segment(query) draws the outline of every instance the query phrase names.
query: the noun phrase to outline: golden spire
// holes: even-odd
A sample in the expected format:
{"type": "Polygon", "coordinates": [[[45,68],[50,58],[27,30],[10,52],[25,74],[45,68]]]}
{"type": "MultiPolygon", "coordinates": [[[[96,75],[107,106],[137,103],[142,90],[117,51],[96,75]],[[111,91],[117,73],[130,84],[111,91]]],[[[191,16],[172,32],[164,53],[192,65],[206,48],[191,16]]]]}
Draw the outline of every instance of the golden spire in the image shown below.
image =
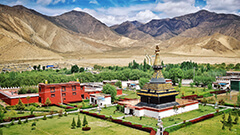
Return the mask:
{"type": "Polygon", "coordinates": [[[160,56],[160,50],[158,45],[156,46],[155,55],[155,60],[153,66],[156,66],[161,65],[160,56]]]}

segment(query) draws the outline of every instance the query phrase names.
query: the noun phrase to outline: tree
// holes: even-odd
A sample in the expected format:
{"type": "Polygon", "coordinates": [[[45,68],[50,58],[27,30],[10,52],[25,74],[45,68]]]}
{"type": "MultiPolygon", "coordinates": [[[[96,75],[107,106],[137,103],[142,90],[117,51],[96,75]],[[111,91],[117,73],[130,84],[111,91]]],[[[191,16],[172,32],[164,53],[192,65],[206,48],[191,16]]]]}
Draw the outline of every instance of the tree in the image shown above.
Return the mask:
{"type": "Polygon", "coordinates": [[[1,106],[0,109],[0,123],[2,123],[4,118],[4,114],[5,116],[3,108],[1,106]]]}
{"type": "Polygon", "coordinates": [[[88,125],[87,118],[86,120],[86,115],[84,115],[83,124],[82,126],[84,127],[84,126],[88,125]]]}
{"type": "Polygon", "coordinates": [[[29,105],[29,101],[31,97],[29,96],[26,97],[26,98],[28,102],[28,107],[29,105]]]}
{"type": "Polygon", "coordinates": [[[111,96],[111,100],[114,101],[116,97],[117,93],[115,86],[109,85],[111,84],[107,84],[103,86],[102,94],[103,93],[112,95],[111,96]]]}
{"type": "Polygon", "coordinates": [[[232,122],[231,113],[230,111],[227,123],[227,124],[228,125],[230,132],[233,125],[232,122]]]}
{"type": "Polygon", "coordinates": [[[79,67],[76,65],[75,65],[71,67],[71,73],[75,73],[79,72],[79,67]]]}
{"type": "Polygon", "coordinates": [[[38,65],[37,70],[40,71],[40,69],[41,65],[38,65]]]}
{"type": "Polygon", "coordinates": [[[51,103],[50,99],[48,97],[45,102],[45,103],[47,106],[48,109],[48,105],[52,104],[51,103]]]}
{"type": "Polygon", "coordinates": [[[71,129],[75,129],[76,123],[75,124],[75,120],[74,117],[71,125],[71,129]]]}
{"type": "Polygon", "coordinates": [[[149,82],[149,79],[145,78],[140,78],[139,80],[139,84],[142,89],[144,85],[148,82],[149,82]]]}
{"type": "Polygon", "coordinates": [[[46,114],[44,114],[43,120],[47,120],[46,114]]]}
{"type": "Polygon", "coordinates": [[[79,70],[79,72],[84,72],[84,68],[82,66],[79,70]]]}
{"type": "Polygon", "coordinates": [[[30,109],[31,115],[33,115],[33,111],[34,112],[36,108],[33,106],[31,106],[30,109]]]}
{"type": "Polygon", "coordinates": [[[44,71],[46,67],[44,66],[42,68],[44,71]]]}
{"type": "Polygon", "coordinates": [[[174,85],[180,81],[181,81],[181,80],[183,77],[183,71],[179,68],[172,68],[171,70],[170,68],[169,75],[170,79],[172,80],[173,84],[174,85]]]}
{"type": "Polygon", "coordinates": [[[19,101],[17,105],[16,106],[17,110],[20,110],[21,111],[25,109],[25,106],[20,98],[19,97],[19,101]]]}
{"type": "Polygon", "coordinates": [[[240,106],[240,91],[237,97],[237,105],[240,106]]]}
{"type": "Polygon", "coordinates": [[[81,122],[79,114],[78,116],[77,127],[81,127],[81,122]]]}
{"type": "Polygon", "coordinates": [[[238,112],[236,112],[236,115],[234,120],[234,124],[237,124],[239,119],[238,112]]]}
{"type": "Polygon", "coordinates": [[[37,68],[37,66],[35,65],[33,67],[35,71],[37,68]]]}
{"type": "Polygon", "coordinates": [[[223,131],[225,128],[226,123],[225,118],[225,111],[222,116],[222,121],[221,121],[223,125],[222,128],[223,131]]]}
{"type": "Polygon", "coordinates": [[[208,89],[211,90],[212,88],[212,84],[210,82],[208,85],[208,89]]]}
{"type": "Polygon", "coordinates": [[[120,87],[118,88],[122,88],[122,82],[121,81],[117,81],[115,84],[115,86],[120,87]]]}
{"type": "Polygon", "coordinates": [[[18,124],[22,124],[22,122],[20,118],[19,117],[18,124]]]}
{"type": "Polygon", "coordinates": [[[206,98],[202,98],[204,99],[200,102],[202,102],[205,107],[207,102],[206,98]]]}

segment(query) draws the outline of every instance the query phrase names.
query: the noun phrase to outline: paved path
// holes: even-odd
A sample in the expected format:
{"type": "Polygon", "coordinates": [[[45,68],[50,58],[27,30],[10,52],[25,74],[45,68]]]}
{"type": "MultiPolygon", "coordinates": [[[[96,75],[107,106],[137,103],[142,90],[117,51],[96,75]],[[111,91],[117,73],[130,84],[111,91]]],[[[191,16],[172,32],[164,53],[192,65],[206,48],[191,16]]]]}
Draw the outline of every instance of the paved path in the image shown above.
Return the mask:
{"type": "Polygon", "coordinates": [[[134,116],[132,115],[127,115],[123,116],[117,117],[117,119],[123,119],[124,116],[125,118],[128,117],[134,116]]]}

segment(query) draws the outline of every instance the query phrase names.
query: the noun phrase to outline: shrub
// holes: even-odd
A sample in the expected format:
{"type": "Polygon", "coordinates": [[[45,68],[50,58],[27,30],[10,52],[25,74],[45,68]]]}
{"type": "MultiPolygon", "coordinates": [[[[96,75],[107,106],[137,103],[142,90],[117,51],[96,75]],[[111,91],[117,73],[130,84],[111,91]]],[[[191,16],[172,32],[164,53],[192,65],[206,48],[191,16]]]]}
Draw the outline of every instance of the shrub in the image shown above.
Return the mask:
{"type": "Polygon", "coordinates": [[[84,115],[83,124],[82,126],[88,125],[87,118],[86,120],[86,115],[84,115]]]}
{"type": "Polygon", "coordinates": [[[26,121],[25,119],[24,123],[28,123],[28,118],[26,118],[26,121]]]}
{"type": "Polygon", "coordinates": [[[34,122],[33,121],[32,126],[36,126],[36,122],[34,122]]]}
{"type": "Polygon", "coordinates": [[[19,117],[18,124],[22,124],[22,122],[20,118],[19,117]]]}
{"type": "Polygon", "coordinates": [[[58,116],[61,117],[62,117],[63,113],[63,110],[59,110],[59,112],[58,116]]]}
{"type": "Polygon", "coordinates": [[[12,120],[10,124],[10,125],[14,125],[14,120],[12,120]]]}
{"type": "Polygon", "coordinates": [[[78,116],[77,127],[81,127],[81,122],[79,114],[78,116]]]}
{"type": "Polygon", "coordinates": [[[44,114],[43,120],[47,120],[46,114],[44,114]]]}
{"type": "Polygon", "coordinates": [[[71,125],[71,129],[75,129],[76,123],[75,124],[75,120],[74,117],[71,125]]]}
{"type": "Polygon", "coordinates": [[[84,128],[83,126],[82,129],[84,131],[88,131],[92,128],[90,127],[88,127],[87,124],[84,128]]]}

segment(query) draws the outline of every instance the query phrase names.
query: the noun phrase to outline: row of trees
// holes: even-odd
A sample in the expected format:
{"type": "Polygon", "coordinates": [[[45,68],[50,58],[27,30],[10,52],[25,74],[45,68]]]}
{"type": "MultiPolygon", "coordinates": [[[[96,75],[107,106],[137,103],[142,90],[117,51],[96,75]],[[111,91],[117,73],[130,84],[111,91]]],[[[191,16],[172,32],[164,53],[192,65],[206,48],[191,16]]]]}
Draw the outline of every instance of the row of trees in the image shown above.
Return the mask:
{"type": "MultiPolygon", "coordinates": [[[[97,65],[93,66],[95,70],[99,70],[101,72],[98,74],[93,74],[89,72],[84,72],[84,68],[80,68],[76,65],[72,66],[71,71],[65,68],[60,70],[52,70],[52,69],[36,71],[35,70],[22,72],[22,73],[18,72],[0,73],[0,87],[7,87],[28,86],[37,85],[44,82],[46,79],[50,83],[58,83],[67,82],[75,80],[79,78],[80,82],[100,82],[104,80],[111,80],[115,79],[122,80],[139,80],[137,79],[145,80],[150,79],[153,73],[153,70],[150,65],[146,64],[145,59],[142,64],[137,63],[136,61],[130,62],[128,66],[121,67],[117,66],[111,66],[105,67],[97,65]]],[[[214,80],[215,77],[225,75],[227,69],[231,67],[232,68],[237,69],[240,64],[232,65],[231,64],[227,65],[223,63],[221,64],[216,64],[212,65],[208,64],[199,64],[189,61],[187,62],[183,62],[180,64],[166,64],[163,70],[163,74],[165,78],[172,79],[173,83],[179,83],[183,79],[193,79],[196,85],[202,84],[206,85],[214,80]]]]}

